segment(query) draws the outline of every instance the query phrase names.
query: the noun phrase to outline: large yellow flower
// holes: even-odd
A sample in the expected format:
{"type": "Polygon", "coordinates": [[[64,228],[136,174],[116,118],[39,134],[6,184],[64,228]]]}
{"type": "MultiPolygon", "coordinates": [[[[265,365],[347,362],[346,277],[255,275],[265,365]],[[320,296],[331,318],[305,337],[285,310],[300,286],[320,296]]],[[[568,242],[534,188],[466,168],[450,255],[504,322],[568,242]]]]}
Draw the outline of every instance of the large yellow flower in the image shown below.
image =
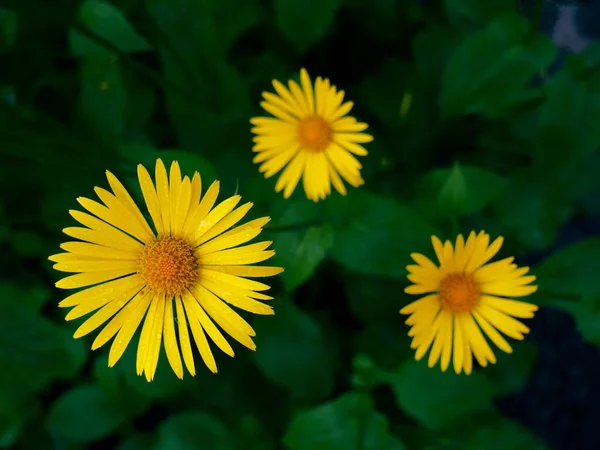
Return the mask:
{"type": "Polygon", "coordinates": [[[490,244],[490,236],[482,231],[477,235],[472,231],[465,243],[463,235],[458,235],[455,246],[448,240],[443,244],[436,236],[432,237],[433,246],[440,265],[436,266],[431,260],[418,252],[410,255],[417,264],[407,266],[409,280],[414,283],[404,290],[409,294],[427,295],[403,308],[399,313],[409,315],[406,323],[411,327],[408,334],[412,337],[411,348],[416,349],[415,360],[420,360],[430,348],[428,366],[432,367],[441,359],[441,370],[446,372],[452,356],[455,373],[471,374],[474,357],[481,366],[496,362],[495,355],[486,340],[484,334],[499,348],[508,353],[512,352],[511,346],[498,331],[514,339],[522,340],[529,329],[515,318],[532,318],[538,306],[509,298],[529,295],[537,290],[537,286],[529,284],[537,279],[531,275],[526,276],[529,267],[518,268],[513,262],[514,258],[510,257],[488,264],[502,246],[504,238],[500,237],[490,244]]]}
{"type": "Polygon", "coordinates": [[[253,151],[258,153],[252,161],[260,164],[259,171],[269,178],[285,168],[279,177],[275,188],[276,192],[282,191],[285,199],[293,193],[301,177],[307,198],[316,202],[331,194],[331,183],[340,194],[345,195],[346,191],[342,178],[351,185],[357,187],[365,183],[360,174],[361,164],[353,155],[365,156],[367,152],[361,144],[372,141],[372,136],[364,133],[368,126],[347,115],[353,107],[352,101],[343,103],[344,91],[338,91],[328,80],[317,77],[314,88],[306,70],[302,69],[300,73],[301,85],[290,79],[287,88],[277,80],[273,80],[273,86],[278,95],[263,91],[262,107],[275,117],[253,117],[250,122],[254,125],[251,131],[255,133],[253,151]]]}
{"type": "Polygon", "coordinates": [[[138,165],[138,177],[148,212],[154,225],[153,230],[125,188],[113,174],[107,171],[107,178],[113,193],[96,186],[95,191],[102,203],[79,197],[78,202],[88,213],[71,209],[70,215],[84,227],[64,228],[64,234],[79,240],[64,243],[60,246],[65,252],[49,257],[57,271],[76,273],[57,282],[56,287],[64,289],[86,288],[60,301],[59,307],[74,307],[67,315],[66,320],[76,319],[95,311],[75,332],[74,338],[79,338],[106,324],[91,346],[94,351],[114,337],[108,357],[108,365],[112,368],[121,357],[143,320],[137,353],[137,373],[151,382],[155,374],[162,341],[170,365],[177,376],[183,378],[182,354],[184,364],[191,375],[196,375],[190,333],[204,362],[213,373],[218,371],[207,337],[226,354],[233,356],[234,351],[217,326],[244,346],[254,350],[254,329],[228,305],[258,314],[274,314],[272,307],[258,301],[273,299],[259,292],[269,289],[268,285],[245,278],[273,276],[281,272],[282,268],[250,265],[266,260],[275,254],[273,250],[266,250],[272,242],[261,242],[238,247],[259,235],[269,218],[260,218],[233,228],[247,213],[253,203],[236,207],[242,197],[235,195],[214,206],[219,192],[219,182],[215,181],[202,196],[200,175],[197,171],[192,178],[182,177],[178,163],[173,161],[169,175],[161,159],[156,162],[155,186],[148,172],[142,165],[138,165]]]}

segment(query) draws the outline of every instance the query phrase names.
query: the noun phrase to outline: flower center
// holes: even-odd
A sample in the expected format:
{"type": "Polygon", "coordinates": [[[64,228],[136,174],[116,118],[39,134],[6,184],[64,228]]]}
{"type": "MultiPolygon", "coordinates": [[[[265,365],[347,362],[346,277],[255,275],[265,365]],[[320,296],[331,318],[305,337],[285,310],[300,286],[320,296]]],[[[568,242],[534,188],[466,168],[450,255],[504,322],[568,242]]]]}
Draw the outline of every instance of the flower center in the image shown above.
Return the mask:
{"type": "Polygon", "coordinates": [[[298,124],[298,138],[301,145],[308,150],[320,151],[324,151],[331,142],[332,140],[333,131],[330,126],[329,123],[319,116],[314,115],[300,120],[298,124]]]}
{"type": "Polygon", "coordinates": [[[199,262],[195,254],[194,248],[185,240],[177,237],[168,236],[159,238],[145,246],[141,253],[139,262],[140,266],[139,274],[146,281],[149,288],[161,295],[174,296],[180,295],[197,280],[198,274],[199,262]]]}
{"type": "Polygon", "coordinates": [[[453,273],[446,276],[440,283],[439,296],[442,308],[453,313],[462,313],[472,311],[478,304],[480,297],[480,292],[478,287],[473,278],[469,275],[462,273],[453,273]]]}

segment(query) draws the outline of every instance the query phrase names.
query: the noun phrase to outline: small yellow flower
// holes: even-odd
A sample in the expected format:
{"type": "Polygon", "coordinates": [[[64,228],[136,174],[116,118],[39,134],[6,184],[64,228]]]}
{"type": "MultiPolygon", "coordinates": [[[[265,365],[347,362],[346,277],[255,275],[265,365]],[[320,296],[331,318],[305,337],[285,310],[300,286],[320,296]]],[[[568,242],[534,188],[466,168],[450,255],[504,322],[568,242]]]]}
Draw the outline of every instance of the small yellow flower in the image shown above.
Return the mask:
{"type": "Polygon", "coordinates": [[[264,91],[261,106],[275,117],[253,117],[250,122],[254,125],[251,131],[255,133],[253,151],[257,153],[252,162],[261,163],[259,170],[268,179],[283,169],[275,188],[276,192],[283,191],[284,199],[292,195],[301,177],[307,198],[316,202],[331,194],[331,183],[340,194],[345,195],[346,191],[342,178],[352,186],[357,187],[365,183],[360,174],[361,164],[352,154],[363,156],[367,155],[367,151],[361,144],[371,142],[373,137],[363,132],[369,126],[348,115],[353,106],[352,102],[343,102],[344,92],[331,85],[329,79],[316,78],[314,89],[306,69],[302,69],[300,73],[301,85],[290,79],[287,88],[277,80],[273,80],[273,86],[278,95],[264,91]]]}
{"type": "Polygon", "coordinates": [[[529,295],[537,290],[537,286],[531,284],[537,277],[528,274],[529,267],[518,268],[511,257],[488,264],[502,246],[504,238],[500,237],[490,244],[490,236],[482,231],[477,235],[472,231],[465,243],[463,235],[458,235],[455,246],[448,240],[443,244],[436,236],[432,237],[433,246],[440,265],[436,266],[431,260],[418,252],[410,255],[417,265],[407,265],[408,278],[413,284],[405,289],[407,294],[427,295],[403,308],[400,313],[409,316],[405,323],[411,327],[408,334],[412,337],[411,348],[416,349],[415,360],[420,360],[430,348],[428,366],[432,367],[441,359],[441,370],[446,372],[452,356],[454,369],[458,375],[462,370],[468,375],[472,372],[473,356],[482,367],[496,363],[495,356],[484,336],[485,335],[500,349],[508,353],[512,352],[511,346],[498,331],[513,339],[522,340],[530,329],[514,318],[532,318],[538,306],[509,298],[529,295]]]}
{"type": "Polygon", "coordinates": [[[64,243],[60,246],[65,252],[48,257],[58,271],[76,273],[57,282],[56,287],[64,289],[85,288],[61,301],[59,307],[74,307],[66,316],[66,320],[76,319],[95,311],[75,332],[74,338],[80,338],[105,324],[91,346],[94,351],[114,337],[108,357],[108,366],[113,367],[121,357],[143,320],[137,354],[136,371],[150,381],[154,378],[162,342],[170,365],[177,376],[183,378],[182,354],[184,363],[191,376],[196,374],[191,342],[192,337],[206,366],[215,374],[218,370],[207,337],[226,354],[234,357],[234,351],[218,327],[244,346],[255,351],[254,330],[229,305],[257,314],[274,315],[272,307],[258,301],[273,298],[258,292],[268,290],[270,286],[245,278],[272,276],[282,272],[282,268],[251,265],[271,258],[275,252],[267,249],[272,242],[261,242],[238,247],[259,235],[269,218],[261,218],[233,228],[253,206],[250,202],[236,208],[242,197],[235,195],[216,205],[220,183],[215,180],[202,197],[201,178],[197,171],[192,178],[182,177],[178,163],[173,161],[169,175],[161,159],[156,162],[155,185],[143,165],[138,165],[138,177],[148,212],[154,225],[152,229],[128,192],[115,176],[107,170],[107,176],[112,192],[96,186],[95,191],[102,203],[79,197],[78,202],[87,212],[71,210],[70,215],[83,226],[63,229],[65,234],[78,240],[64,243]]]}

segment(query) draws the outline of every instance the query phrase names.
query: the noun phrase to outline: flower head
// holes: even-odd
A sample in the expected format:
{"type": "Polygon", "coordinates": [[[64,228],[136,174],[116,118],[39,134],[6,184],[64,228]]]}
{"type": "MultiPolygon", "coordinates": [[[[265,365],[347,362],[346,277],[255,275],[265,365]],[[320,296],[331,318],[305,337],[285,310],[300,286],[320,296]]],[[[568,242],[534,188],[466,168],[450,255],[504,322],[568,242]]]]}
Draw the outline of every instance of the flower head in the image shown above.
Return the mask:
{"type": "Polygon", "coordinates": [[[137,353],[137,375],[144,373],[149,382],[154,378],[162,342],[169,363],[178,377],[183,378],[183,362],[192,376],[196,374],[191,342],[192,338],[206,366],[215,374],[217,369],[209,340],[231,357],[235,355],[223,332],[254,351],[254,330],[229,305],[257,314],[269,315],[274,313],[271,307],[259,301],[273,298],[260,292],[270,289],[268,285],[246,278],[272,276],[282,272],[282,268],[252,265],[269,259],[275,252],[267,249],[272,242],[262,242],[241,246],[259,235],[269,218],[260,218],[234,227],[248,212],[253,203],[246,203],[236,208],[242,197],[235,195],[215,205],[219,191],[219,182],[215,181],[202,196],[201,177],[197,171],[192,178],[182,177],[178,163],[173,161],[169,174],[160,158],[156,163],[155,184],[142,164],[138,166],[138,178],[148,212],[154,224],[152,228],[126,189],[113,174],[107,171],[107,176],[112,192],[96,186],[95,191],[101,202],[79,197],[78,202],[87,212],[72,210],[69,214],[83,226],[66,228],[63,232],[76,240],[60,244],[64,252],[49,257],[57,271],[75,273],[55,283],[58,288],[67,289],[85,288],[60,301],[59,307],[73,307],[66,317],[68,321],[95,312],[75,332],[74,337],[79,338],[104,325],[92,344],[94,351],[114,337],[107,360],[110,367],[116,364],[143,322],[137,353]]]}
{"type": "Polygon", "coordinates": [[[273,80],[273,85],[277,94],[264,92],[261,106],[275,117],[253,117],[250,122],[254,125],[251,131],[255,133],[253,151],[257,153],[252,162],[261,163],[259,170],[267,179],[283,169],[274,189],[278,192],[283,191],[284,198],[289,198],[301,178],[307,198],[316,202],[331,194],[331,183],[340,194],[345,195],[347,191],[341,179],[355,187],[365,184],[360,174],[361,164],[353,155],[365,156],[367,152],[361,144],[372,141],[372,136],[364,133],[368,126],[347,115],[353,107],[353,102],[343,102],[344,92],[331,85],[329,79],[316,78],[314,88],[306,69],[300,71],[300,84],[290,79],[287,88],[277,80],[273,80]]]}
{"type": "Polygon", "coordinates": [[[530,295],[537,290],[537,286],[531,284],[537,278],[527,274],[529,267],[518,268],[511,257],[488,264],[502,246],[503,238],[499,237],[490,244],[490,236],[483,231],[478,234],[471,232],[466,242],[461,234],[457,237],[455,247],[449,240],[443,244],[436,236],[432,237],[433,246],[439,262],[439,267],[422,254],[414,253],[410,255],[417,264],[407,266],[409,280],[414,283],[405,289],[406,294],[427,295],[405,307],[399,312],[409,316],[405,323],[411,327],[408,334],[412,337],[411,348],[416,349],[415,359],[420,360],[430,349],[428,366],[432,367],[441,359],[441,370],[446,371],[452,358],[455,372],[468,374],[472,372],[473,356],[482,367],[497,360],[484,335],[499,348],[508,353],[512,352],[511,346],[498,331],[513,339],[522,340],[529,329],[515,318],[532,318],[538,306],[509,298],[530,295]]]}

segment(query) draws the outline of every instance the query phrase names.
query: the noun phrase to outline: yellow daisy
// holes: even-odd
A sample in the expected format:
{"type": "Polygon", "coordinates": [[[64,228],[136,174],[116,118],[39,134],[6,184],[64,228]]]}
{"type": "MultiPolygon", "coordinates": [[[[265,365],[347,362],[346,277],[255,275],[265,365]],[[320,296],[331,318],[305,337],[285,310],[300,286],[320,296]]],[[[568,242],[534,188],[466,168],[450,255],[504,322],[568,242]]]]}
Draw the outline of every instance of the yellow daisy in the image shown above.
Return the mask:
{"type": "Polygon", "coordinates": [[[357,187],[365,183],[360,174],[361,164],[353,155],[366,156],[368,151],[360,144],[371,142],[374,137],[363,132],[369,126],[348,115],[353,106],[353,102],[342,103],[344,98],[344,91],[339,91],[328,79],[316,78],[314,89],[306,69],[300,71],[300,84],[290,79],[287,88],[277,80],[273,80],[273,86],[277,94],[265,92],[260,106],[275,117],[254,117],[250,121],[254,126],[251,130],[255,135],[253,151],[257,153],[252,162],[261,163],[259,170],[268,179],[283,169],[275,188],[276,192],[283,191],[284,198],[288,198],[295,189],[301,177],[307,198],[316,202],[331,194],[331,183],[340,194],[345,195],[346,191],[342,178],[352,186],[357,187]]]}
{"type": "Polygon", "coordinates": [[[537,277],[528,274],[529,267],[517,268],[513,256],[488,264],[502,246],[503,238],[499,237],[490,244],[490,236],[482,231],[478,234],[472,231],[465,243],[463,235],[458,235],[455,246],[448,240],[444,244],[436,237],[432,235],[432,243],[439,262],[439,267],[422,254],[414,253],[410,255],[417,265],[407,265],[408,278],[413,284],[405,289],[407,294],[427,295],[400,310],[400,314],[409,315],[405,323],[410,326],[409,334],[412,338],[411,348],[416,349],[415,360],[420,360],[430,348],[428,366],[433,367],[441,358],[441,370],[446,372],[452,356],[455,373],[471,374],[474,357],[482,367],[497,360],[484,335],[504,352],[511,353],[513,349],[498,331],[513,339],[522,340],[529,329],[515,318],[532,318],[538,306],[509,298],[528,296],[537,290],[537,286],[531,284],[537,277]]]}
{"type": "Polygon", "coordinates": [[[120,358],[143,320],[137,351],[136,369],[139,376],[143,373],[149,382],[154,378],[162,342],[170,365],[177,376],[183,378],[183,361],[191,376],[196,375],[190,334],[206,366],[215,374],[217,367],[207,337],[226,354],[233,357],[235,353],[221,331],[254,351],[254,329],[228,305],[257,314],[267,315],[274,314],[272,307],[258,301],[273,299],[259,292],[270,289],[268,285],[245,278],[272,276],[282,272],[282,268],[251,265],[271,258],[275,252],[267,249],[272,242],[261,242],[237,247],[256,237],[270,218],[259,218],[233,228],[248,212],[253,203],[247,203],[235,208],[242,198],[237,194],[215,205],[221,185],[216,180],[202,196],[200,173],[195,172],[192,178],[182,177],[178,163],[173,161],[169,174],[160,158],[156,164],[154,184],[148,172],[142,165],[138,165],[138,178],[148,212],[154,225],[153,230],[125,188],[111,172],[106,172],[112,192],[98,187],[94,189],[102,203],[79,197],[78,202],[87,212],[71,210],[70,215],[83,226],[63,229],[65,234],[78,240],[64,243],[60,246],[65,252],[48,257],[56,270],[73,273],[57,282],[56,287],[64,289],[84,288],[61,301],[59,307],[74,307],[66,316],[66,320],[76,319],[95,311],[75,332],[74,338],[79,338],[104,325],[91,346],[94,351],[114,337],[108,357],[108,367],[114,366],[120,358]]]}

